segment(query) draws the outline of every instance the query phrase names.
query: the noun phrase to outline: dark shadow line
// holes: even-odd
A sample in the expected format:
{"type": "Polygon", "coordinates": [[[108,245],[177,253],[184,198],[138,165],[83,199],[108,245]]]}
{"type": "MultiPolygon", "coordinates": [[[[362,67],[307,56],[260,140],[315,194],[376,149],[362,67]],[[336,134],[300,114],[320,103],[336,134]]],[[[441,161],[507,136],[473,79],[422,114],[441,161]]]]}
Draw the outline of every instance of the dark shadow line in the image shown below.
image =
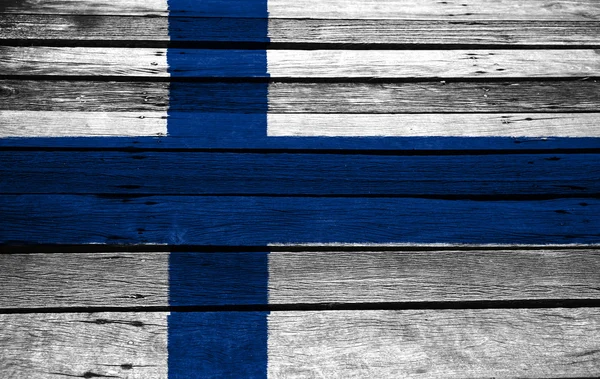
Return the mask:
{"type": "Polygon", "coordinates": [[[485,300],[463,301],[383,302],[358,303],[272,304],[226,305],[174,306],[102,307],[98,306],[90,307],[43,307],[21,308],[0,308],[0,314],[61,313],[59,314],[72,313],[119,312],[264,312],[299,312],[322,311],[360,311],[383,310],[395,311],[412,310],[474,310],[497,309],[532,309],[555,308],[593,308],[600,307],[600,299],[527,299],[523,300],[485,300]]]}

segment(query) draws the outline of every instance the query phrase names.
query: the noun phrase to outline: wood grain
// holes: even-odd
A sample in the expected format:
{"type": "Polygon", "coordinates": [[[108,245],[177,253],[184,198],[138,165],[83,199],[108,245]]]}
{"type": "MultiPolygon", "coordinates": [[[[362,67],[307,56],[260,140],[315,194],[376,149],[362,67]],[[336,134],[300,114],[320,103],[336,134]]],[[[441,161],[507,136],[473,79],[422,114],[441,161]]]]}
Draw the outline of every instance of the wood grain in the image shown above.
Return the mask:
{"type": "Polygon", "coordinates": [[[423,114],[268,114],[268,135],[272,137],[434,137],[442,136],[447,137],[588,137],[600,137],[600,131],[597,127],[600,113],[579,113],[575,114],[565,113],[522,113],[516,114],[488,113],[444,114],[423,114]]]}
{"type": "Polygon", "coordinates": [[[128,253],[124,252],[108,253],[98,253],[0,254],[0,280],[3,284],[0,305],[2,309],[21,308],[99,307],[126,307],[167,306],[169,290],[169,253],[128,253]]]}
{"type": "Polygon", "coordinates": [[[0,151],[0,193],[140,194],[223,195],[338,195],[370,196],[377,195],[485,197],[501,196],[593,196],[600,192],[600,154],[535,154],[501,155],[392,156],[333,154],[267,154],[172,152],[25,152],[0,151]]]}
{"type": "MultiPolygon", "coordinates": [[[[600,299],[600,289],[597,282],[597,273],[600,268],[600,252],[595,249],[567,249],[545,248],[533,250],[510,249],[478,250],[475,246],[472,250],[362,251],[344,252],[334,251],[272,252],[268,254],[268,268],[259,253],[247,252],[221,253],[189,253],[195,256],[187,261],[186,272],[198,276],[220,277],[212,272],[225,269],[214,260],[227,261],[241,279],[213,286],[190,287],[185,276],[169,276],[169,252],[141,253],[100,253],[0,254],[0,280],[4,285],[0,295],[0,308],[4,310],[73,307],[119,308],[169,306],[169,288],[177,288],[177,303],[192,306],[241,305],[258,297],[246,292],[248,274],[256,271],[268,276],[268,304],[306,304],[487,301],[508,300],[600,299]]],[[[266,290],[256,288],[257,293],[266,290]]]]}
{"type": "MultiPolygon", "coordinates": [[[[423,113],[522,112],[596,112],[600,106],[600,82],[591,79],[582,81],[560,80],[555,81],[493,82],[463,82],[459,81],[404,83],[299,83],[273,82],[268,85],[268,112],[274,113],[423,113]]],[[[58,81],[30,80],[0,80],[0,110],[24,111],[115,112],[145,112],[149,111],[194,112],[265,113],[264,83],[197,83],[58,81]],[[169,102],[169,91],[176,92],[176,101],[169,102]]]]}
{"type": "MultiPolygon", "coordinates": [[[[500,78],[587,77],[600,75],[600,62],[597,51],[589,49],[557,50],[543,49],[530,51],[522,50],[287,50],[272,50],[264,51],[238,50],[169,49],[169,55],[178,58],[170,60],[169,70],[179,77],[229,77],[312,78],[500,78]]],[[[166,57],[166,49],[135,48],[105,48],[15,47],[5,46],[0,48],[0,69],[4,75],[81,76],[168,77],[166,57]]]]}
{"type": "Polygon", "coordinates": [[[0,123],[3,127],[0,131],[0,137],[126,137],[145,136],[152,137],[163,136],[167,134],[167,112],[77,112],[61,111],[57,112],[51,111],[8,111],[0,110],[0,123]]]}
{"type": "Polygon", "coordinates": [[[598,331],[600,327],[600,315],[597,308],[576,309],[459,310],[445,311],[382,311],[306,312],[272,313],[269,317],[269,376],[277,378],[294,377],[356,378],[375,377],[382,378],[405,377],[447,378],[515,377],[538,378],[579,377],[597,376],[600,372],[598,357],[598,331]]]}
{"type": "Polygon", "coordinates": [[[129,378],[134,379],[167,378],[167,313],[77,313],[55,314],[4,314],[0,316],[3,327],[0,333],[0,371],[3,377],[9,379],[29,378],[59,379],[69,377],[91,378],[100,377],[129,378]]]}
{"type": "Polygon", "coordinates": [[[0,200],[0,211],[3,215],[5,225],[0,232],[0,242],[6,244],[160,244],[226,246],[265,246],[269,244],[338,243],[407,243],[412,244],[435,243],[466,244],[600,244],[598,208],[600,203],[596,198],[584,198],[516,201],[512,200],[450,200],[419,198],[278,197],[228,196],[30,195],[1,195],[0,200]]]}
{"type": "Polygon", "coordinates": [[[322,50],[271,50],[267,52],[268,71],[272,78],[286,77],[331,78],[460,78],[500,78],[523,77],[533,78],[548,77],[581,77],[594,76],[600,74],[600,62],[598,52],[591,50],[542,50],[531,51],[517,50],[479,50],[475,51],[461,50],[322,50]]]}
{"type": "MultiPolygon", "coordinates": [[[[368,0],[348,6],[348,2],[341,0],[320,0],[318,8],[311,0],[270,0],[268,4],[269,16],[273,18],[312,18],[357,19],[373,18],[378,19],[476,19],[571,20],[598,20],[600,12],[598,4],[595,0],[580,0],[575,2],[566,0],[551,1],[547,0],[466,0],[459,2],[441,2],[433,0],[368,0]]],[[[159,15],[167,15],[167,3],[163,0],[140,1],[136,0],[121,1],[117,4],[107,0],[89,0],[85,1],[69,0],[50,0],[41,2],[34,0],[4,2],[0,10],[4,13],[70,14],[159,15]]],[[[208,0],[199,4],[184,2],[175,2],[169,7],[170,15],[183,15],[217,17],[263,17],[267,11],[266,7],[254,6],[243,0],[230,1],[226,7],[220,0],[208,0]]]]}
{"type": "MultiPolygon", "coordinates": [[[[326,376],[334,378],[420,376],[431,378],[462,377],[525,377],[530,378],[589,377],[598,375],[598,335],[600,316],[597,308],[574,309],[527,309],[390,311],[282,312],[273,312],[268,317],[269,378],[326,376]]],[[[66,376],[104,375],[125,378],[166,378],[166,313],[17,314],[0,316],[4,326],[0,333],[1,369],[6,378],[38,377],[43,378],[62,378],[66,376]]],[[[197,314],[204,322],[186,326],[192,331],[188,338],[215,333],[214,314],[197,314]]],[[[220,355],[198,349],[200,355],[194,358],[196,362],[222,367],[220,355]]],[[[238,317],[253,317],[253,313],[242,313],[238,317]]],[[[241,327],[238,334],[246,333],[241,327]]]]}
{"type": "Polygon", "coordinates": [[[549,46],[597,46],[600,38],[600,28],[596,21],[483,20],[474,21],[462,20],[438,20],[350,19],[338,20],[332,19],[244,18],[160,17],[102,15],[3,14],[0,39],[26,41],[59,41],[73,45],[100,44],[108,46],[119,43],[137,45],[144,43],[164,44],[170,41],[187,42],[266,42],[286,44],[361,44],[438,45],[443,49],[448,45],[549,46]],[[268,22],[268,36],[259,33],[268,22]]]}
{"type": "Polygon", "coordinates": [[[130,48],[86,48],[82,47],[68,48],[42,47],[16,47],[0,46],[0,70],[3,75],[49,75],[72,76],[132,76],[155,77],[168,77],[167,68],[166,49],[130,48]]]}
{"type": "Polygon", "coordinates": [[[596,274],[600,264],[600,253],[596,250],[556,250],[550,248],[537,250],[449,251],[426,251],[296,252],[273,252],[269,254],[269,304],[314,303],[352,303],[373,302],[501,300],[529,299],[600,298],[600,289],[597,285],[596,274]]]}

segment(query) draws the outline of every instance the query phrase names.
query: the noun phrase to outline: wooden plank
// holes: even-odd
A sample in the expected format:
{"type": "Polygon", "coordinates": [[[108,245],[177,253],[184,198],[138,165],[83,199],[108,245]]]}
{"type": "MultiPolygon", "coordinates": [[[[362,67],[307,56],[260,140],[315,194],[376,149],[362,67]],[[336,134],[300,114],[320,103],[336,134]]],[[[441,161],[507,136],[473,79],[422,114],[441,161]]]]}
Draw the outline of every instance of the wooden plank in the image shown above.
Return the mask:
{"type": "Polygon", "coordinates": [[[600,204],[597,198],[585,198],[517,201],[503,200],[449,200],[420,198],[308,197],[195,196],[61,195],[1,195],[0,210],[4,219],[4,226],[0,232],[0,242],[4,244],[159,244],[227,246],[265,246],[269,244],[384,243],[414,244],[435,243],[464,244],[600,244],[598,208],[600,204]]]}
{"type": "Polygon", "coordinates": [[[134,378],[167,378],[167,313],[78,313],[56,314],[4,314],[0,316],[3,327],[0,333],[0,372],[4,378],[13,379],[30,377],[58,379],[68,377],[92,378],[101,377],[134,378]]]}
{"type": "Polygon", "coordinates": [[[460,82],[380,83],[269,83],[269,113],[454,113],[489,112],[543,112],[596,111],[600,102],[600,83],[596,80],[577,81],[474,82],[460,82]]]}
{"type": "Polygon", "coordinates": [[[180,368],[202,374],[226,375],[236,368],[229,355],[239,353],[243,360],[237,363],[258,367],[266,365],[269,378],[304,377],[326,377],[337,378],[423,376],[430,378],[465,377],[521,377],[528,378],[593,377],[599,374],[597,355],[600,324],[600,314],[597,308],[559,309],[430,310],[398,311],[274,312],[266,316],[261,312],[211,313],[171,314],[168,327],[170,353],[167,359],[167,320],[166,313],[89,313],[0,315],[4,326],[0,334],[2,361],[0,370],[6,378],[38,377],[58,379],[66,376],[85,377],[99,376],[129,378],[146,378],[167,377],[167,360],[170,374],[180,368]],[[255,351],[253,355],[243,351],[249,345],[244,336],[260,333],[251,320],[267,316],[268,339],[261,337],[256,345],[266,343],[266,357],[255,351]],[[212,346],[226,348],[227,354],[220,354],[210,350],[212,346]],[[238,321],[224,325],[227,320],[238,321]]]}
{"type": "Polygon", "coordinates": [[[62,111],[58,112],[48,111],[0,111],[0,124],[4,125],[0,133],[0,137],[106,137],[163,136],[167,134],[167,112],[76,112],[62,111]]]}
{"type": "MultiPolygon", "coordinates": [[[[278,82],[268,83],[268,113],[460,113],[485,112],[595,112],[600,106],[600,82],[591,79],[582,81],[560,80],[555,81],[493,82],[463,82],[459,81],[407,83],[294,83],[278,82]]],[[[0,80],[0,110],[26,111],[113,112],[145,112],[150,111],[191,112],[265,113],[264,83],[129,82],[0,80]],[[169,101],[170,92],[176,93],[176,99],[169,101]]]]}
{"type": "Polygon", "coordinates": [[[0,70],[3,75],[48,75],[71,76],[132,76],[155,77],[168,77],[166,49],[132,48],[82,48],[28,47],[18,47],[0,46],[0,70]]]}
{"type": "Polygon", "coordinates": [[[111,76],[161,78],[169,76],[169,71],[180,77],[256,77],[277,79],[283,78],[492,78],[588,77],[600,75],[600,62],[597,51],[592,49],[554,50],[549,49],[529,50],[267,50],[221,50],[199,49],[169,49],[169,67],[167,67],[166,49],[137,48],[31,47],[19,47],[3,46],[0,50],[0,69],[4,75],[73,76],[111,76]]]}
{"type": "Polygon", "coordinates": [[[251,252],[103,253],[0,254],[0,281],[4,284],[0,296],[0,307],[3,311],[69,307],[82,308],[93,307],[98,308],[167,307],[171,297],[171,305],[200,306],[242,305],[249,303],[263,305],[425,302],[456,302],[473,301],[582,299],[600,299],[597,276],[600,265],[600,252],[596,249],[559,249],[550,247],[534,249],[478,249],[474,245],[473,250],[359,251],[346,252],[334,251],[269,252],[265,261],[262,253],[251,252]],[[250,279],[258,276],[269,277],[262,289],[250,279]],[[208,285],[203,278],[210,278],[215,285],[208,285]],[[169,261],[171,254],[183,257],[169,261]]]}
{"type": "Polygon", "coordinates": [[[231,1],[225,4],[218,0],[208,0],[198,4],[180,0],[167,2],[163,0],[153,0],[149,1],[131,0],[123,1],[118,4],[107,0],[48,0],[41,3],[34,0],[26,0],[17,2],[4,2],[0,10],[4,13],[69,14],[164,15],[186,15],[216,17],[264,17],[268,13],[271,18],[317,18],[350,19],[380,18],[385,19],[442,19],[446,18],[467,19],[582,20],[595,20],[599,18],[600,8],[596,0],[579,0],[575,2],[567,0],[550,1],[546,0],[466,0],[459,2],[441,2],[433,0],[368,0],[348,6],[348,2],[341,0],[321,0],[316,8],[314,1],[308,0],[295,1],[287,0],[273,0],[253,3],[243,0],[231,1]]]}
{"type": "Polygon", "coordinates": [[[566,19],[575,20],[595,20],[599,18],[600,10],[598,3],[592,0],[573,1],[521,0],[517,1],[511,0],[469,0],[457,2],[453,1],[442,2],[434,0],[370,0],[353,3],[350,7],[346,0],[328,0],[320,2],[318,8],[312,0],[293,1],[289,0],[268,0],[269,16],[274,17],[301,18],[306,17],[344,19],[350,18],[415,19],[446,19],[450,18],[465,19],[505,19],[562,20],[566,19]]]}
{"type": "Polygon", "coordinates": [[[268,72],[272,78],[285,77],[299,78],[303,77],[314,78],[446,78],[500,78],[523,77],[533,78],[542,77],[577,77],[596,76],[600,71],[600,60],[595,50],[479,50],[475,51],[461,50],[341,50],[269,50],[267,54],[268,72]]]}
{"type": "Polygon", "coordinates": [[[138,194],[275,195],[433,196],[484,197],[501,196],[593,196],[600,192],[600,154],[565,154],[398,156],[331,154],[262,154],[175,152],[18,152],[0,152],[0,193],[138,194]]]}
{"type": "Polygon", "coordinates": [[[269,304],[307,303],[355,303],[445,301],[540,299],[597,299],[600,293],[596,278],[600,262],[600,252],[594,249],[586,250],[557,250],[550,248],[535,250],[497,250],[487,251],[474,249],[470,251],[427,251],[273,252],[269,253],[269,304]]]}
{"type": "Polygon", "coordinates": [[[596,113],[573,114],[565,113],[543,113],[496,114],[492,113],[474,114],[432,114],[267,114],[268,135],[274,137],[421,137],[496,137],[500,136],[513,137],[600,137],[600,132],[596,127],[600,115],[596,113]]]}
{"type": "Polygon", "coordinates": [[[581,46],[597,46],[600,38],[600,28],[596,21],[480,20],[475,21],[445,20],[343,19],[281,19],[239,18],[159,17],[104,15],[100,16],[88,15],[4,14],[0,34],[0,39],[19,41],[56,41],[81,45],[94,43],[108,45],[120,42],[140,44],[144,42],[165,43],[169,41],[204,42],[253,42],[325,44],[365,44],[466,45],[492,45],[509,46],[513,45],[558,46],[574,45],[581,46]],[[260,32],[264,26],[268,22],[268,36],[260,32]]]}
{"type": "Polygon", "coordinates": [[[269,377],[282,378],[293,376],[303,377],[350,378],[379,377],[384,378],[421,376],[431,378],[466,377],[510,377],[543,378],[597,376],[600,372],[598,361],[598,332],[600,328],[600,315],[597,308],[579,309],[410,311],[384,311],[306,312],[272,313],[269,317],[269,377]]]}
{"type": "Polygon", "coordinates": [[[23,0],[21,1],[4,1],[0,8],[0,13],[49,14],[69,14],[84,15],[88,14],[97,15],[109,14],[124,15],[168,15],[168,5],[166,0],[126,0],[115,3],[108,0],[52,0],[41,2],[34,0],[23,0]]]}
{"type": "Polygon", "coordinates": [[[509,151],[550,151],[556,149],[600,149],[597,125],[598,113],[577,113],[449,114],[371,114],[367,115],[345,114],[254,114],[199,112],[170,112],[167,117],[161,112],[104,112],[0,111],[1,136],[11,138],[0,138],[0,147],[9,149],[34,148],[66,148],[171,149],[261,149],[275,151],[286,149],[317,150],[392,151],[429,153],[433,151],[463,151],[478,152],[482,150],[509,151]],[[139,136],[125,138],[126,134],[139,136]],[[344,123],[331,126],[331,122],[344,123]],[[340,136],[334,139],[326,135],[340,136]],[[167,136],[163,132],[166,124],[167,136]]]}
{"type": "MultiPolygon", "coordinates": [[[[0,123],[4,126],[0,130],[1,146],[54,146],[101,147],[120,146],[143,147],[139,144],[160,148],[240,148],[244,149],[263,148],[336,148],[392,150],[396,147],[412,150],[419,147],[419,142],[408,138],[383,145],[377,140],[364,140],[363,137],[422,137],[424,149],[433,148],[439,143],[443,148],[491,149],[504,147],[511,149],[518,148],[519,138],[540,142],[538,148],[547,149],[552,148],[552,142],[545,143],[550,137],[589,138],[591,147],[597,147],[600,129],[596,128],[600,113],[478,113],[456,114],[433,113],[417,114],[408,113],[392,114],[242,114],[175,112],[168,113],[147,111],[135,112],[0,111],[0,123]],[[512,138],[503,144],[492,139],[455,141],[449,140],[446,148],[442,139],[452,137],[507,137],[512,138]],[[121,137],[138,136],[146,139],[137,140],[91,139],[90,137],[121,137]],[[324,140],[319,137],[353,137],[355,141],[324,140]],[[74,140],[68,137],[87,137],[89,141],[74,140]],[[318,137],[316,141],[296,137],[318,137]],[[37,137],[51,137],[49,141],[37,137]]],[[[582,148],[586,145],[574,140],[557,141],[559,147],[561,142],[568,148],[582,148]]],[[[525,148],[531,148],[533,144],[528,144],[525,148]]]]}
{"type": "Polygon", "coordinates": [[[0,302],[0,308],[7,309],[33,308],[86,307],[122,308],[157,306],[167,306],[169,290],[169,253],[100,253],[11,254],[0,254],[0,280],[4,284],[0,302]]]}
{"type": "Polygon", "coordinates": [[[375,20],[363,19],[269,19],[269,35],[271,42],[292,43],[385,44],[397,44],[468,45],[502,45],[507,46],[530,45],[556,46],[573,45],[597,45],[599,31],[597,21],[543,21],[537,20],[515,21],[512,14],[494,21],[497,16],[487,15],[481,19],[463,20],[463,17],[442,17],[438,20],[380,19],[375,20]]]}

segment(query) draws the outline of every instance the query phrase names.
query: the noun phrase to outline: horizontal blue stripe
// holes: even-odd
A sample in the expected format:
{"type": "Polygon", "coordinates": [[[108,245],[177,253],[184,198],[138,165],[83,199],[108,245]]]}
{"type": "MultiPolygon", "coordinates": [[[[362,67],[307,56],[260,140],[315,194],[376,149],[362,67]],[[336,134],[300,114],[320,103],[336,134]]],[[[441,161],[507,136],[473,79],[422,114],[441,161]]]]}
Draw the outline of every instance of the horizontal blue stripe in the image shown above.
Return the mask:
{"type": "Polygon", "coordinates": [[[75,244],[98,243],[155,243],[181,245],[192,244],[206,245],[263,246],[273,243],[466,243],[472,244],[505,243],[537,244],[600,243],[600,199],[562,199],[538,201],[491,201],[445,200],[414,198],[328,198],[167,196],[125,197],[82,195],[2,195],[0,199],[0,212],[3,216],[3,227],[0,231],[0,243],[58,243],[75,244]]]}
{"type": "Polygon", "coordinates": [[[568,149],[600,149],[600,138],[562,138],[462,137],[266,137],[266,129],[255,129],[256,124],[264,125],[264,118],[260,117],[252,120],[252,115],[245,116],[212,114],[175,114],[171,112],[170,117],[181,118],[175,122],[170,122],[169,137],[68,137],[50,138],[46,137],[26,138],[0,138],[0,147],[83,148],[110,148],[139,149],[143,148],[160,149],[176,148],[181,149],[326,149],[337,150],[372,150],[381,151],[392,150],[411,151],[450,150],[454,151],[463,150],[473,151],[488,150],[501,150],[522,151],[568,149]],[[246,119],[243,123],[229,124],[227,119],[242,119],[246,119]],[[217,134],[210,134],[213,129],[217,134]],[[197,120],[202,120],[200,126],[197,120]]]}
{"type": "Polygon", "coordinates": [[[524,154],[413,156],[342,154],[263,154],[172,152],[62,152],[0,151],[0,193],[48,193],[95,194],[99,193],[148,194],[179,194],[340,195],[401,195],[424,196],[428,195],[451,196],[535,195],[592,196],[600,193],[600,154],[524,154]]]}

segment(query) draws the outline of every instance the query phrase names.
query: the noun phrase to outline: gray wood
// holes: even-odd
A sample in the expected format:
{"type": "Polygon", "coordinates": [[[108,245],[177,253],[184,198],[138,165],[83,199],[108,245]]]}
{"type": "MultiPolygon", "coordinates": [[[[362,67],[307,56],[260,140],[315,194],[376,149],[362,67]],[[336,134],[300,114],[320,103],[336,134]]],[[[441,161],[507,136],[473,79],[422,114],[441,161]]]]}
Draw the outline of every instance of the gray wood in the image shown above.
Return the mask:
{"type": "MultiPolygon", "coordinates": [[[[274,19],[268,20],[269,36],[271,43],[316,43],[389,44],[526,45],[560,46],[573,44],[583,46],[597,46],[600,39],[600,27],[596,21],[489,20],[465,21],[439,20],[347,19],[343,20],[327,19],[274,19]]],[[[166,42],[170,41],[167,17],[122,16],[112,15],[86,15],[4,14],[0,39],[21,40],[53,40],[83,44],[101,41],[105,44],[116,42],[166,42]]],[[[262,19],[221,19],[217,24],[209,18],[179,18],[171,22],[185,22],[186,29],[179,30],[176,39],[187,41],[230,41],[263,42],[264,37],[232,35],[231,30],[236,28],[252,30],[252,25],[262,23],[262,19]]]]}
{"type": "Polygon", "coordinates": [[[167,313],[77,313],[55,314],[0,314],[0,373],[3,378],[10,379],[34,378],[47,379],[64,379],[70,377],[90,378],[103,377],[136,379],[167,378],[167,313]]]}
{"type": "MultiPolygon", "coordinates": [[[[600,269],[600,251],[593,249],[558,249],[549,247],[534,250],[510,249],[459,251],[450,250],[337,252],[333,251],[305,252],[270,252],[269,257],[269,304],[361,303],[467,301],[549,299],[600,299],[597,274],[600,269]]],[[[168,306],[169,286],[184,286],[173,279],[169,282],[169,252],[143,253],[97,253],[12,254],[0,255],[0,280],[3,289],[0,293],[0,309],[28,309],[66,307],[104,307],[118,308],[168,306]]],[[[178,301],[192,305],[202,298],[203,288],[198,288],[194,291],[178,291],[178,301]]],[[[261,266],[261,258],[255,253],[237,252],[235,256],[246,265],[256,256],[256,264],[246,268],[251,271],[268,269],[261,266]]],[[[211,268],[200,266],[195,269],[199,275],[211,268]]],[[[226,285],[229,294],[236,289],[226,285]]],[[[199,256],[214,253],[195,253],[199,256]]],[[[216,300],[213,305],[223,305],[216,300]]]]}
{"type": "Polygon", "coordinates": [[[283,77],[302,78],[426,78],[500,78],[523,77],[533,78],[556,77],[578,77],[597,76],[600,72],[600,51],[584,49],[562,50],[541,49],[537,50],[505,50],[328,50],[267,50],[268,71],[273,78],[283,77]]]}
{"type": "Polygon", "coordinates": [[[87,76],[132,76],[155,77],[168,77],[166,53],[166,49],[134,48],[91,48],[79,47],[69,48],[47,47],[22,47],[0,46],[0,72],[5,75],[42,75],[87,76]]]}
{"type": "MultiPolygon", "coordinates": [[[[386,137],[419,136],[423,137],[440,136],[469,137],[493,137],[497,136],[520,137],[600,137],[600,130],[597,126],[600,118],[600,113],[520,113],[516,114],[498,113],[489,113],[441,114],[437,113],[423,114],[268,114],[268,136],[287,136],[310,137],[320,136],[335,137],[358,137],[373,136],[386,137]]],[[[11,131],[20,129],[14,126],[11,131]]]]}
{"type": "Polygon", "coordinates": [[[81,136],[86,137],[109,136],[115,137],[134,136],[165,136],[167,132],[167,112],[146,111],[142,112],[80,112],[58,111],[0,111],[0,138],[5,137],[66,137],[81,136]]]}
{"type": "Polygon", "coordinates": [[[278,252],[269,254],[269,303],[351,303],[374,302],[499,300],[556,299],[571,299],[600,298],[600,287],[598,283],[598,273],[600,269],[600,251],[592,249],[570,250],[547,248],[532,250],[512,249],[495,250],[451,251],[445,250],[433,251],[291,252],[278,252]]]}
{"type": "MultiPolygon", "coordinates": [[[[268,6],[269,16],[273,18],[311,18],[356,19],[381,18],[386,19],[480,19],[571,20],[598,20],[600,12],[600,6],[596,0],[580,0],[576,1],[562,0],[464,0],[459,2],[430,0],[368,0],[355,3],[348,7],[348,0],[320,0],[317,7],[313,0],[270,0],[268,6]]],[[[108,0],[48,0],[41,2],[33,0],[5,1],[0,8],[0,12],[13,13],[66,14],[168,15],[167,0],[127,0],[116,2],[108,0]]],[[[178,9],[170,9],[177,14],[215,16],[223,17],[229,15],[244,17],[244,12],[222,11],[220,6],[194,8],[183,5],[178,9]]],[[[245,14],[248,18],[254,14],[245,14]]],[[[265,14],[262,9],[259,14],[265,14]]]]}
{"type": "MultiPolygon", "coordinates": [[[[269,113],[370,113],[471,112],[534,112],[597,111],[600,107],[600,84],[598,80],[589,79],[584,81],[466,82],[378,83],[292,83],[274,82],[269,85],[269,113]]],[[[264,112],[264,93],[260,88],[261,84],[239,83],[198,83],[178,85],[176,102],[169,104],[169,83],[157,82],[123,82],[0,80],[0,110],[36,111],[102,112],[192,111],[201,112],[226,112],[247,113],[264,112]]]]}
{"type": "Polygon", "coordinates": [[[465,378],[512,377],[529,378],[594,377],[600,375],[600,308],[565,309],[548,309],[383,311],[301,312],[273,313],[269,316],[269,377],[278,378],[300,377],[305,378],[393,378],[406,377],[443,378],[465,378]]]}
{"type": "MultiPolygon", "coordinates": [[[[247,51],[237,57],[240,62],[231,62],[223,57],[214,60],[203,50],[194,49],[185,52],[188,56],[185,64],[170,67],[171,70],[178,70],[178,76],[191,77],[230,77],[261,76],[275,78],[456,78],[573,77],[580,78],[600,75],[600,61],[598,51],[590,49],[556,50],[549,49],[531,50],[304,50],[267,50],[268,73],[257,72],[257,67],[239,65],[246,59],[257,59],[254,51],[247,51]]],[[[5,46],[0,48],[0,72],[6,75],[100,76],[170,77],[167,69],[166,48],[103,48],[17,47],[5,46]]]]}
{"type": "MultiPolygon", "coordinates": [[[[599,350],[600,312],[599,308],[561,309],[547,309],[380,311],[272,312],[268,317],[269,378],[305,377],[352,378],[376,377],[389,378],[420,376],[430,378],[522,377],[531,378],[590,377],[600,375],[599,350]]],[[[0,333],[0,372],[8,379],[29,377],[44,378],[84,377],[91,374],[127,378],[166,378],[167,354],[166,336],[167,332],[166,313],[152,313],[18,314],[0,315],[3,327],[0,333]]],[[[197,325],[197,333],[211,333],[209,324],[197,325]]],[[[214,364],[219,366],[219,354],[212,355],[214,364]]]]}
{"type": "MultiPolygon", "coordinates": [[[[159,82],[108,82],[86,81],[54,81],[32,80],[0,80],[0,110],[46,111],[85,112],[138,112],[155,111],[166,112],[169,107],[169,83],[159,82]]],[[[191,96],[186,98],[189,106],[193,106],[194,101],[191,96]]],[[[219,100],[215,97],[213,105],[217,108],[219,100]]]]}
{"type": "Polygon", "coordinates": [[[0,308],[108,307],[168,306],[168,269],[168,253],[118,253],[97,253],[11,254],[0,255],[0,281],[2,285],[0,296],[0,308]]]}

